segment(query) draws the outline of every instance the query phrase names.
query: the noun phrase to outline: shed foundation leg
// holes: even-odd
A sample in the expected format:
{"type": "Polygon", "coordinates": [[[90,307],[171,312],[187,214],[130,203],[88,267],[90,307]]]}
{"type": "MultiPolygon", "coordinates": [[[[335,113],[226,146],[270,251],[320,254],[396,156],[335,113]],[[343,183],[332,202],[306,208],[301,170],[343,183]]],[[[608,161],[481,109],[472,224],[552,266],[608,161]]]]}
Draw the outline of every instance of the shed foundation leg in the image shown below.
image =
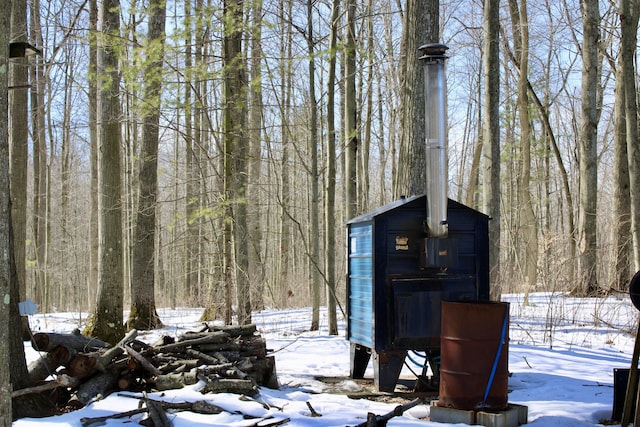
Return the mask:
{"type": "Polygon", "coordinates": [[[351,378],[356,379],[361,379],[363,378],[368,364],[371,357],[371,350],[368,348],[359,344],[351,343],[350,346],[350,362],[351,378]]]}
{"type": "Polygon", "coordinates": [[[373,352],[374,356],[374,384],[379,391],[389,392],[393,392],[396,384],[401,372],[407,352],[404,350],[393,350],[389,351],[373,352]]]}

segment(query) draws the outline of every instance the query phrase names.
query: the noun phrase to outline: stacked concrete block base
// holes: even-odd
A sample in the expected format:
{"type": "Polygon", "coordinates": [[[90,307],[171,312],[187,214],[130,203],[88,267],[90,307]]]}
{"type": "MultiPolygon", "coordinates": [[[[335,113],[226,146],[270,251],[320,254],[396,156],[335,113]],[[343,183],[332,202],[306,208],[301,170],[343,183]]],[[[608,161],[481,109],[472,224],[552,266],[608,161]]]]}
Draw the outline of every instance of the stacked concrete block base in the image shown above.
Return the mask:
{"type": "Polygon", "coordinates": [[[528,423],[528,407],[510,403],[506,409],[501,411],[484,411],[464,410],[437,406],[437,401],[432,401],[430,411],[430,421],[444,423],[449,423],[453,424],[460,423],[470,425],[479,425],[487,427],[516,427],[528,423]]]}

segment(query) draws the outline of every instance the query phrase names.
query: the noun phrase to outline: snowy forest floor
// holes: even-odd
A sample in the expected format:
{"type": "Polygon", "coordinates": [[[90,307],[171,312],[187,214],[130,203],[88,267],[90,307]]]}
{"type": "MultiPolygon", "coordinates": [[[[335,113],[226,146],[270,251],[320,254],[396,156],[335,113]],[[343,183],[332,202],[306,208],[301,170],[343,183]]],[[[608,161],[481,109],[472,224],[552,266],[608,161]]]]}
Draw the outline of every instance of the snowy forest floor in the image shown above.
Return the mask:
{"type": "MultiPolygon", "coordinates": [[[[613,369],[629,369],[639,315],[627,295],[584,299],[573,298],[560,294],[537,293],[530,295],[526,306],[522,294],[503,295],[503,301],[510,302],[509,361],[509,402],[527,406],[529,425],[552,427],[609,425],[613,403],[613,369]]],[[[366,421],[367,413],[383,414],[392,411],[399,401],[392,399],[353,398],[348,396],[368,394],[367,381],[349,380],[349,341],[345,339],[346,319],[339,318],[339,336],[328,336],[325,310],[323,311],[320,331],[310,331],[311,309],[304,309],[266,310],[254,313],[253,320],[276,360],[279,389],[260,388],[259,394],[249,401],[230,393],[201,395],[198,384],[181,389],[154,394],[149,397],[176,402],[206,400],[225,409],[222,414],[204,415],[183,411],[170,414],[171,423],[177,427],[221,426],[238,427],[265,425],[280,421],[286,426],[352,426],[366,421]]],[[[81,418],[109,415],[137,408],[138,400],[114,393],[73,413],[39,419],[22,419],[14,422],[14,427],[81,426],[81,418]]],[[[175,336],[198,329],[202,309],[192,308],[159,309],[164,328],[140,333],[139,338],[148,343],[163,335],[175,336]]],[[[33,332],[69,332],[83,323],[87,313],[47,313],[30,316],[33,332]]],[[[388,427],[449,426],[429,421],[430,406],[427,400],[388,422],[388,427]]],[[[129,426],[138,424],[142,416],[106,421],[106,426],[129,426]]],[[[28,342],[24,344],[28,362],[40,356],[28,342]]],[[[410,369],[404,369],[400,378],[409,380],[414,378],[410,369]]],[[[364,378],[373,378],[373,369],[370,363],[364,378]]]]}

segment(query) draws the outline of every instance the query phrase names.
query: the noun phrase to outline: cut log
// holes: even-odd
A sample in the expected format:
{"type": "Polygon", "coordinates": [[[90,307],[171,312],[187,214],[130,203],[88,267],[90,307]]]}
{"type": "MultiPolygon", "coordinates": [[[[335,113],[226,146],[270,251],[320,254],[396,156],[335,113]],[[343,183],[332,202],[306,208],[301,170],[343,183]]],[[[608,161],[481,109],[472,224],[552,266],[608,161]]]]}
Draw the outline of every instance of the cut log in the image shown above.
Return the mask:
{"type": "Polygon", "coordinates": [[[201,365],[203,363],[199,360],[195,359],[183,359],[181,360],[174,360],[158,367],[162,374],[173,373],[180,373],[188,371],[201,365]]]}
{"type": "Polygon", "coordinates": [[[104,373],[100,373],[90,378],[79,386],[72,399],[77,401],[84,405],[85,405],[96,399],[101,399],[116,388],[119,376],[118,376],[117,372],[109,371],[104,373]]]}
{"type": "Polygon", "coordinates": [[[54,373],[55,373],[60,364],[56,361],[54,356],[50,353],[47,353],[30,363],[28,367],[28,372],[30,383],[36,383],[41,381],[45,379],[54,373]]]}
{"type": "Polygon", "coordinates": [[[248,324],[239,326],[235,325],[215,326],[209,326],[208,329],[210,332],[221,331],[226,332],[229,336],[233,337],[244,336],[251,336],[257,332],[257,328],[255,324],[248,324]]]}
{"type": "Polygon", "coordinates": [[[234,368],[233,363],[223,363],[225,364],[211,365],[203,366],[198,369],[198,373],[206,377],[210,377],[224,375],[230,370],[234,368]]]}
{"type": "Polygon", "coordinates": [[[200,360],[203,364],[216,365],[222,362],[215,357],[199,351],[192,349],[187,349],[184,353],[188,356],[200,360]]]}
{"type": "Polygon", "coordinates": [[[244,356],[266,357],[267,352],[265,340],[261,337],[256,337],[243,338],[241,341],[230,341],[218,344],[204,344],[198,346],[200,351],[207,353],[220,352],[224,353],[237,354],[237,357],[244,356]]]}
{"type": "Polygon", "coordinates": [[[33,348],[38,351],[44,351],[48,352],[59,346],[62,346],[80,351],[87,352],[110,347],[110,345],[96,338],[87,337],[79,334],[40,333],[36,333],[33,337],[32,342],[33,348]]]}
{"type": "Polygon", "coordinates": [[[29,371],[29,381],[33,384],[43,380],[49,376],[54,374],[59,367],[69,362],[71,354],[75,354],[75,350],[71,350],[66,347],[60,345],[48,353],[46,353],[29,364],[26,371],[29,371]]]}
{"type": "Polygon", "coordinates": [[[116,358],[124,353],[124,346],[135,339],[137,337],[138,331],[134,329],[127,333],[123,339],[115,346],[110,348],[103,352],[95,354],[96,360],[96,368],[105,373],[109,366],[116,358]]]}
{"type": "Polygon", "coordinates": [[[182,351],[187,347],[205,344],[215,344],[224,343],[228,339],[228,335],[224,332],[213,332],[204,336],[192,339],[185,340],[174,343],[161,346],[150,349],[158,353],[161,353],[177,351],[182,351]]]}
{"type": "Polygon", "coordinates": [[[168,336],[164,335],[166,336],[162,336],[148,345],[151,347],[160,347],[164,345],[175,343],[175,338],[168,336]]]}
{"type": "Polygon", "coordinates": [[[69,363],[67,367],[67,371],[70,376],[80,379],[88,378],[96,369],[97,360],[94,356],[87,354],[77,354],[69,363]]]}
{"type": "Polygon", "coordinates": [[[258,384],[274,389],[278,389],[279,385],[277,377],[275,357],[272,356],[252,361],[253,369],[247,372],[256,382],[258,384]]]}
{"type": "Polygon", "coordinates": [[[199,379],[205,381],[206,385],[202,391],[204,393],[228,393],[245,394],[251,396],[257,394],[258,389],[254,381],[250,380],[221,378],[208,378],[203,376],[199,376],[199,379]]]}
{"type": "Polygon", "coordinates": [[[159,391],[182,388],[186,386],[195,384],[198,380],[196,370],[191,371],[182,373],[175,374],[159,375],[155,378],[155,388],[159,391]]]}

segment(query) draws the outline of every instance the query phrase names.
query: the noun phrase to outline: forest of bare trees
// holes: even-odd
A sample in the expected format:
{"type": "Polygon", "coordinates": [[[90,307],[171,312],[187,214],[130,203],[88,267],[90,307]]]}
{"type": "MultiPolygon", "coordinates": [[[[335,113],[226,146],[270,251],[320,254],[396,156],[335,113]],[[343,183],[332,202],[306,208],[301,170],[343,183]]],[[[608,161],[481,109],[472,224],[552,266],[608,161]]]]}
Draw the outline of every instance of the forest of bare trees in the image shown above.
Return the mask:
{"type": "Polygon", "coordinates": [[[497,293],[549,291],[592,295],[623,290],[640,264],[640,152],[638,144],[637,74],[634,67],[639,2],[635,1],[418,0],[396,1],[283,0],[144,0],[12,0],[10,42],[28,42],[42,53],[8,60],[8,132],[15,261],[23,298],[32,298],[43,311],[78,311],[89,315],[88,331],[112,342],[125,331],[112,326],[129,309],[128,326],[139,328],[158,326],[156,306],[205,306],[205,317],[249,323],[252,310],[314,305],[313,329],[318,327],[318,305],[329,305],[333,324],[344,303],[345,221],[408,194],[420,193],[421,138],[419,105],[423,90],[416,58],[420,44],[437,41],[448,45],[448,86],[450,197],[492,216],[492,281],[497,293]]]}

